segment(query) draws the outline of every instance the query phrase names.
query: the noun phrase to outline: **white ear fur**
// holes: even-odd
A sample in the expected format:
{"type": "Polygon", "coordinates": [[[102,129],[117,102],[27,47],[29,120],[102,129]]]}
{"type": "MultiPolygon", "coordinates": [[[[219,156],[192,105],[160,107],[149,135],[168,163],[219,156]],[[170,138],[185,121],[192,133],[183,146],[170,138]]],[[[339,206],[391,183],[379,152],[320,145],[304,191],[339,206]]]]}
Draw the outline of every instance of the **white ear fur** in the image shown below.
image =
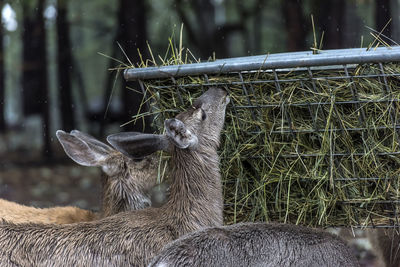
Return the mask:
{"type": "Polygon", "coordinates": [[[64,150],[67,155],[73,160],[77,163],[83,166],[103,166],[107,157],[110,156],[108,152],[101,149],[99,150],[94,149],[85,142],[77,137],[60,130],[56,131],[56,135],[64,150]]]}
{"type": "Polygon", "coordinates": [[[107,154],[105,153],[110,153],[115,150],[114,149],[108,145],[98,140],[92,136],[86,133],[76,130],[72,130],[70,133],[70,135],[74,136],[80,139],[86,143],[91,149],[99,151],[98,152],[98,153],[107,154]]]}

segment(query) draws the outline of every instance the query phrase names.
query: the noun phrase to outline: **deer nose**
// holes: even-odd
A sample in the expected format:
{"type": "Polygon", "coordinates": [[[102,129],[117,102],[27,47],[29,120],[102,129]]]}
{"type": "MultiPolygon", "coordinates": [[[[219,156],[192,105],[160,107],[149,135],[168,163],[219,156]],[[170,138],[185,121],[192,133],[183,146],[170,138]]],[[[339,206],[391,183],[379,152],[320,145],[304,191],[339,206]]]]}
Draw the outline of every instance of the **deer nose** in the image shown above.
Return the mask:
{"type": "Polygon", "coordinates": [[[220,88],[218,89],[222,92],[224,96],[222,100],[222,103],[227,105],[230,101],[229,93],[227,89],[228,88],[220,88]]]}
{"type": "Polygon", "coordinates": [[[230,99],[229,95],[226,95],[224,100],[226,105],[228,105],[230,101],[230,99]]]}

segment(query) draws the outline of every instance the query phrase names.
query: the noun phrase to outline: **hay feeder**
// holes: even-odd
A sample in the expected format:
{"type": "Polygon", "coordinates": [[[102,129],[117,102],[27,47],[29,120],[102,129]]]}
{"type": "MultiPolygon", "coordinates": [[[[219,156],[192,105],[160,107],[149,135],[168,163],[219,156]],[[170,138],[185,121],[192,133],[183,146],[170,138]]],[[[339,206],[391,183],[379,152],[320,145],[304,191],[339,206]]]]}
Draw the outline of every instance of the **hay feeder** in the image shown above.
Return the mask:
{"type": "Polygon", "coordinates": [[[400,47],[381,47],[373,50],[359,49],[328,50],[315,54],[308,52],[284,53],[217,60],[211,62],[127,69],[124,74],[126,80],[137,80],[145,93],[150,112],[154,117],[154,126],[161,132],[163,120],[174,115],[189,105],[191,101],[212,85],[226,88],[231,96],[221,148],[221,167],[224,178],[225,218],[227,224],[242,221],[271,221],[288,222],[312,226],[399,227],[400,183],[400,47]]]}

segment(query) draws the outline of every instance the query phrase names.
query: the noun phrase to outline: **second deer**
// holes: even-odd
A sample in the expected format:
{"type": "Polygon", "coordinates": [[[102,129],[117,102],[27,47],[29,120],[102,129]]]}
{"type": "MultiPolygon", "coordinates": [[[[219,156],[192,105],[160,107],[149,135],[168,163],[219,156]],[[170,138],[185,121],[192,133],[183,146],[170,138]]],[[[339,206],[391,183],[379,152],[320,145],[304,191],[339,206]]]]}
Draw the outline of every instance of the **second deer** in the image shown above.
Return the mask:
{"type": "Polygon", "coordinates": [[[145,208],[151,205],[158,205],[162,204],[166,189],[159,191],[161,201],[155,203],[150,200],[152,196],[151,191],[156,183],[159,160],[157,156],[147,154],[153,150],[143,151],[136,151],[134,159],[126,156],[106,144],[87,134],[74,130],[69,133],[59,130],[56,134],[57,137],[67,155],[77,163],[83,166],[97,166],[102,168],[103,172],[102,185],[103,189],[102,198],[102,209],[100,213],[95,213],[91,211],[70,206],[64,207],[40,208],[31,207],[0,199],[0,218],[13,223],[25,223],[23,222],[65,224],[88,221],[112,215],[120,212],[141,209],[145,208]]]}
{"type": "Polygon", "coordinates": [[[119,213],[96,221],[66,225],[13,224],[7,223],[0,224],[0,266],[20,265],[25,266],[119,266],[123,265],[146,266],[155,255],[168,243],[187,233],[209,227],[222,225],[222,206],[223,208],[221,177],[219,169],[219,158],[217,151],[224,122],[226,106],[229,100],[225,91],[221,89],[211,88],[196,100],[191,107],[176,117],[165,122],[167,135],[134,134],[130,135],[123,134],[109,137],[110,143],[127,154],[134,155],[138,148],[143,149],[156,147],[170,151],[172,158],[170,175],[171,179],[170,194],[167,203],[160,207],[119,213]]]}

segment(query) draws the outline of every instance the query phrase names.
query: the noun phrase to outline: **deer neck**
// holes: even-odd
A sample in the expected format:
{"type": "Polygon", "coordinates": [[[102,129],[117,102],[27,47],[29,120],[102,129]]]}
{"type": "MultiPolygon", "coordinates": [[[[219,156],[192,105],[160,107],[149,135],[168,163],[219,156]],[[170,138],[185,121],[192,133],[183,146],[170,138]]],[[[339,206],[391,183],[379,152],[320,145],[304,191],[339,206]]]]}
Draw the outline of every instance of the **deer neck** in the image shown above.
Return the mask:
{"type": "Polygon", "coordinates": [[[128,181],[133,177],[122,177],[119,176],[115,177],[104,177],[103,186],[103,194],[102,215],[105,217],[121,212],[142,209],[150,206],[151,202],[150,197],[138,188],[132,185],[128,181]]]}
{"type": "Polygon", "coordinates": [[[179,225],[182,225],[183,233],[207,227],[222,225],[223,215],[222,217],[223,205],[221,178],[219,167],[219,157],[216,150],[202,151],[196,151],[176,149],[172,159],[174,163],[173,181],[170,188],[170,198],[167,204],[171,218],[179,225]]]}

